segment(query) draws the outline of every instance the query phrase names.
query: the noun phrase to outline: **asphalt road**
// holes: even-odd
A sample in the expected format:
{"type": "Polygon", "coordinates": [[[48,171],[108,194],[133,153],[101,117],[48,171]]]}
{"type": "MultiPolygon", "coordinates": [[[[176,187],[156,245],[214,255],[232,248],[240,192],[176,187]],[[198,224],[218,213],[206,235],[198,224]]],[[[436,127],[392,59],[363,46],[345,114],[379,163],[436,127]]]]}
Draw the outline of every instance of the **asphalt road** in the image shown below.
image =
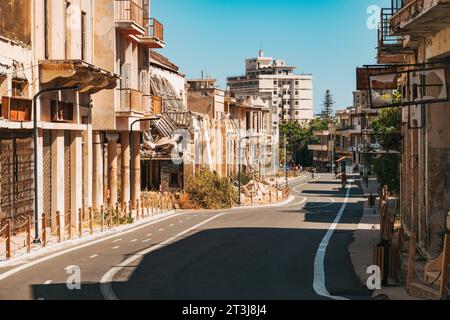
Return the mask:
{"type": "Polygon", "coordinates": [[[369,299],[369,291],[360,284],[351,264],[347,249],[362,213],[362,197],[360,189],[355,184],[344,190],[333,175],[316,175],[316,180],[306,177],[292,184],[292,200],[285,205],[260,208],[197,212],[181,212],[161,221],[142,225],[135,229],[106,238],[91,245],[75,247],[70,251],[46,260],[24,262],[14,267],[0,269],[0,299],[127,299],[236,300],[271,299],[276,300],[321,299],[369,299]],[[67,283],[76,278],[78,269],[81,280],[80,288],[69,289],[67,283]],[[67,273],[67,267],[75,273],[67,273]]]}

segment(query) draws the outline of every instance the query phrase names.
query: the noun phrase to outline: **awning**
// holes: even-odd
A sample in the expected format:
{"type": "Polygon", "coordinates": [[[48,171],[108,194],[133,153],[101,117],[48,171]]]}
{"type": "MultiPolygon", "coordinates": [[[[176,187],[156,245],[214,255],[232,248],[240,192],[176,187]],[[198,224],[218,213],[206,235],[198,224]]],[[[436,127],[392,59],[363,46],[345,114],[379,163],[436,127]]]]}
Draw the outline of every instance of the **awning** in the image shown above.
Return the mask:
{"type": "Polygon", "coordinates": [[[39,62],[40,80],[41,84],[53,84],[54,87],[64,87],[79,86],[80,88],[79,92],[93,94],[105,89],[114,89],[117,85],[117,80],[120,76],[92,65],[80,60],[45,60],[39,62]]]}
{"type": "Polygon", "coordinates": [[[344,157],[342,157],[336,161],[337,163],[347,160],[347,159],[353,161],[350,157],[346,156],[344,157]]]}

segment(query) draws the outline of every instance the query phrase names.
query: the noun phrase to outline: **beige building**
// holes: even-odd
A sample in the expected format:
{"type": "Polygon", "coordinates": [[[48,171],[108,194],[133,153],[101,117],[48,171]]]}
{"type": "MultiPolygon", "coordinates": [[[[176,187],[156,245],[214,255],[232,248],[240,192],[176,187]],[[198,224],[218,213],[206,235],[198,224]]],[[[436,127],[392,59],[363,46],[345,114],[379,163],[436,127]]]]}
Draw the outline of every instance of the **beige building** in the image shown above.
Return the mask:
{"type": "Polygon", "coordinates": [[[116,89],[98,93],[93,100],[95,107],[93,111],[93,204],[95,208],[105,203],[113,204],[117,202],[126,203],[131,200],[134,204],[139,198],[141,190],[141,171],[140,148],[142,133],[150,128],[149,121],[143,119],[153,115],[162,113],[160,100],[151,95],[151,78],[150,67],[151,49],[164,47],[164,28],[156,19],[150,18],[150,0],[97,0],[93,2],[96,14],[93,18],[95,27],[93,31],[94,64],[121,76],[116,89]]]}
{"type": "MultiPolygon", "coordinates": [[[[0,8],[2,18],[0,24],[0,87],[1,105],[0,128],[0,184],[1,194],[0,219],[12,219],[14,223],[20,223],[24,219],[45,213],[54,227],[56,211],[63,215],[92,205],[92,122],[93,112],[92,95],[103,90],[115,88],[117,78],[113,70],[106,70],[95,64],[93,35],[94,25],[94,9],[92,1],[84,0],[62,1],[40,0],[1,1],[0,8]],[[32,97],[41,90],[52,90],[42,93],[36,100],[36,110],[37,135],[34,134],[32,97]],[[32,140],[37,137],[37,144],[32,140]]],[[[77,223],[77,214],[72,214],[72,222],[77,223]]]]}
{"type": "MultiPolygon", "coordinates": [[[[421,106],[402,107],[402,129],[401,192],[401,214],[406,238],[411,239],[409,249],[411,256],[407,269],[408,273],[408,288],[411,293],[436,297],[448,296],[441,285],[441,290],[430,283],[439,284],[444,272],[443,268],[444,235],[449,232],[450,192],[450,131],[448,125],[450,121],[450,101],[445,102],[425,103],[421,106]],[[421,277],[416,276],[421,273],[421,277]]],[[[378,58],[379,63],[389,63],[400,72],[433,68],[443,68],[448,79],[450,75],[450,41],[450,2],[445,0],[393,0],[390,8],[383,9],[378,58]]],[[[425,72],[417,82],[417,86],[404,87],[403,96],[407,101],[416,100],[425,100],[434,93],[433,88],[427,85],[436,81],[432,73],[425,72]]],[[[448,88],[443,93],[448,96],[448,88]]]]}

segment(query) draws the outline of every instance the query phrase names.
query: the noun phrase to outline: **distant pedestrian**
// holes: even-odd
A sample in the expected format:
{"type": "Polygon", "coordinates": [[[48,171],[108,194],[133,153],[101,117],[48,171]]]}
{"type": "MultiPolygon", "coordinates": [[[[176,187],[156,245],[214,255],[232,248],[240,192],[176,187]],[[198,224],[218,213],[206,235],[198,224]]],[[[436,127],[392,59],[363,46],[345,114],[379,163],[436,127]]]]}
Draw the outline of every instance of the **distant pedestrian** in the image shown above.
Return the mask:
{"type": "Polygon", "coordinates": [[[371,209],[372,208],[375,206],[375,197],[371,192],[368,198],[368,203],[371,209]]]}

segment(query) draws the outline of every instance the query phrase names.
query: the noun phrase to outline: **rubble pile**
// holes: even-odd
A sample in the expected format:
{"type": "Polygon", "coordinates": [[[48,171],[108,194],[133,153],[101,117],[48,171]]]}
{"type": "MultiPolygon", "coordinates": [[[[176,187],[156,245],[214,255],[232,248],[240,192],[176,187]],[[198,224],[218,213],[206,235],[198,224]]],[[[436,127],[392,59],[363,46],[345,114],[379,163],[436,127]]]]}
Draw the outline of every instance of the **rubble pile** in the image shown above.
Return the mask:
{"type": "Polygon", "coordinates": [[[277,203],[277,196],[280,201],[283,199],[283,190],[277,189],[275,183],[265,181],[261,182],[252,180],[249,183],[241,187],[241,203],[246,206],[257,205],[273,204],[277,203]]]}

